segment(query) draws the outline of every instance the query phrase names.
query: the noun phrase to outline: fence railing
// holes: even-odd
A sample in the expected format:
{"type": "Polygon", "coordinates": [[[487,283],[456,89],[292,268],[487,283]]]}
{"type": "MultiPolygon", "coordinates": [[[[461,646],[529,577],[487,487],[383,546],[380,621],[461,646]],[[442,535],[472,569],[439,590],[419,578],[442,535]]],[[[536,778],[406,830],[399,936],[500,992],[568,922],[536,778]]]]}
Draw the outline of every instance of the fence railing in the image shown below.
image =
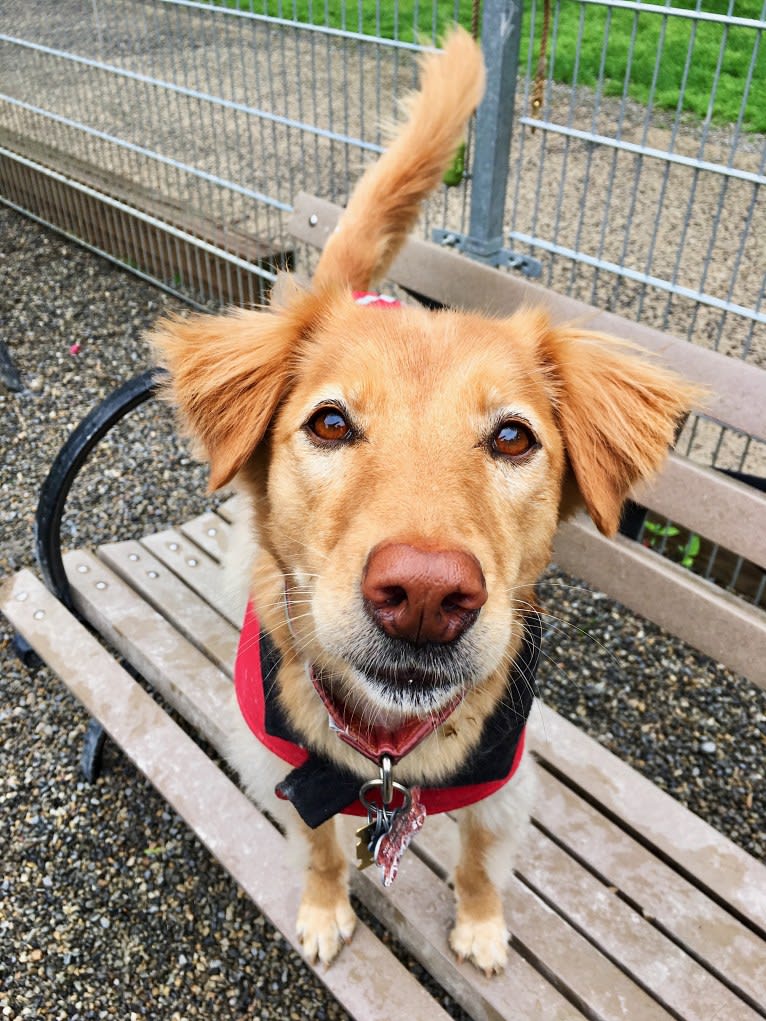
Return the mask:
{"type": "MultiPolygon", "coordinates": [[[[495,264],[538,268],[548,286],[757,364],[766,364],[766,47],[766,0],[484,0],[482,7],[462,0],[336,0],[330,5],[301,0],[226,0],[62,0],[43,6],[0,0],[0,198],[198,305],[262,303],[277,269],[302,257],[283,229],[294,195],[302,189],[343,204],[366,162],[383,149],[382,124],[396,118],[400,99],[417,82],[417,57],[455,19],[481,35],[488,67],[488,94],[468,140],[467,177],[430,200],[421,230],[495,264]]],[[[699,416],[688,423],[679,448],[704,464],[766,477],[766,448],[762,437],[739,436],[699,416]]]]}

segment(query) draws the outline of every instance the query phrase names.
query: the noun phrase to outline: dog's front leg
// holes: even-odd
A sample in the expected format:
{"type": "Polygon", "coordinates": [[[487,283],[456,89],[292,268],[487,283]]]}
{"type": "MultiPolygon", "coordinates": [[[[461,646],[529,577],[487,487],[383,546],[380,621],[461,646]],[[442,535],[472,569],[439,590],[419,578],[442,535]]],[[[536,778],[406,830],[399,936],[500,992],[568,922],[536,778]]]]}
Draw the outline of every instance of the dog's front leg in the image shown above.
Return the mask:
{"type": "Polygon", "coordinates": [[[513,866],[515,856],[526,835],[531,810],[536,794],[536,777],[529,762],[523,761],[517,773],[510,782],[486,800],[456,813],[459,822],[461,843],[459,860],[454,875],[456,902],[456,923],[450,935],[450,945],[460,959],[469,959],[487,974],[502,971],[507,961],[509,935],[503,911],[503,897],[513,866]]]}
{"type": "Polygon", "coordinates": [[[329,964],[338,953],[343,944],[350,941],[357,920],[349,900],[348,887],[348,865],[337,840],[334,818],[313,830],[301,823],[303,835],[308,843],[309,857],[306,873],[306,881],[297,918],[297,933],[308,959],[329,964]]]}
{"type": "Polygon", "coordinates": [[[459,814],[461,843],[459,862],[455,871],[456,921],[450,935],[450,945],[459,959],[468,959],[488,974],[501,971],[506,963],[509,934],[503,913],[502,894],[491,875],[490,863],[504,842],[502,838],[484,825],[477,813],[469,809],[459,814]]]}

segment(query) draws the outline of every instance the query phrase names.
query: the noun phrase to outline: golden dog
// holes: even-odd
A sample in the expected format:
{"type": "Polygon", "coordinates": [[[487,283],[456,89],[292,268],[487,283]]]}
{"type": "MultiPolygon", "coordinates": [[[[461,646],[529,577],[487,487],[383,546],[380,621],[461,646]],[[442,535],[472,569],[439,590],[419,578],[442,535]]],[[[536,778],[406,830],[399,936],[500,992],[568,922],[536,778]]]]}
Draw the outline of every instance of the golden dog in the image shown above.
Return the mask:
{"type": "MultiPolygon", "coordinates": [[[[485,770],[473,786],[469,768],[485,742],[487,724],[527,686],[535,655],[524,645],[535,625],[535,582],[548,562],[558,520],[583,504],[602,533],[614,534],[630,486],[657,471],[694,394],[690,387],[611,339],[576,329],[552,328],[542,313],[526,309],[506,320],[456,312],[359,304],[352,296],[382,277],[417,218],[420,203],[438,184],[483,93],[481,53],[466,33],[456,29],[441,54],[423,59],[421,91],[410,101],[409,118],[384,156],[364,174],[318,264],[310,291],[294,287],[276,308],[166,322],[153,335],[156,348],[171,377],[170,396],[209,460],[212,490],[236,479],[252,499],[256,551],[250,593],[259,621],[242,651],[257,643],[271,707],[253,712],[279,715],[282,737],[263,742],[252,733],[270,729],[268,718],[233,722],[231,757],[252,796],[305,841],[309,861],[297,925],[308,957],[329,962],[351,935],[356,921],[348,897],[346,852],[336,836],[336,775],[355,788],[378,773],[369,751],[339,738],[339,727],[395,736],[424,721],[426,734],[395,763],[396,780],[428,792],[467,774],[469,792],[477,790],[508,749],[500,742],[484,753],[485,770]],[[300,774],[307,757],[318,767],[311,780],[317,817],[305,824],[291,805],[272,796],[293,797],[288,763],[300,774]]],[[[500,893],[530,801],[529,778],[514,760],[488,796],[458,809],[462,850],[455,872],[456,922],[449,939],[456,954],[490,973],[504,966],[508,937],[500,893]]]]}

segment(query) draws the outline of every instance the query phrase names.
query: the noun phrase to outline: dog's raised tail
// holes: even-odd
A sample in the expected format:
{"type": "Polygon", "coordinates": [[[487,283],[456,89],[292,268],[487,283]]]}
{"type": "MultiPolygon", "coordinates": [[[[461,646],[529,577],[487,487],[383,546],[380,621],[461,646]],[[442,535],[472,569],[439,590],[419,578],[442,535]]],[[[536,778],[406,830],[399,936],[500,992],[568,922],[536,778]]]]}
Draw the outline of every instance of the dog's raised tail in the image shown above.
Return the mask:
{"type": "Polygon", "coordinates": [[[415,223],[423,200],[438,186],[446,167],[453,158],[463,138],[467,123],[483,95],[485,78],[483,61],[479,47],[465,30],[456,27],[446,37],[443,52],[427,54],[421,61],[421,89],[409,99],[407,119],[382,157],[364,173],[353,192],[336,231],[328,241],[314,276],[315,286],[346,285],[357,290],[365,290],[384,274],[415,223]]]}

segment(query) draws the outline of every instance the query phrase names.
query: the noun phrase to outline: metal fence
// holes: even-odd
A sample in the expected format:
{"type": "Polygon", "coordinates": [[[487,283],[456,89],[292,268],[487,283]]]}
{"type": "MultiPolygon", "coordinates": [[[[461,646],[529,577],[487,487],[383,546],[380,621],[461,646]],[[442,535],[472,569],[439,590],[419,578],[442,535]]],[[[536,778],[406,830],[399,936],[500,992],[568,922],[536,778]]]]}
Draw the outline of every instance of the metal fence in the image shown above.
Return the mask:
{"type": "MultiPolygon", "coordinates": [[[[238,0],[62,0],[42,5],[0,0],[0,199],[65,232],[197,305],[262,302],[276,269],[303,257],[284,232],[285,216],[300,189],[343,203],[367,161],[382,150],[381,125],[397,117],[399,100],[417,81],[417,58],[454,19],[483,31],[490,94],[469,140],[468,177],[434,197],[423,216],[422,232],[455,241],[489,262],[539,264],[543,284],[760,365],[766,364],[766,211],[761,188],[766,180],[766,0],[549,0],[492,0],[479,6],[464,0],[238,0]]],[[[766,477],[766,447],[759,439],[726,431],[701,417],[690,422],[681,441],[681,451],[717,467],[766,477]]]]}

